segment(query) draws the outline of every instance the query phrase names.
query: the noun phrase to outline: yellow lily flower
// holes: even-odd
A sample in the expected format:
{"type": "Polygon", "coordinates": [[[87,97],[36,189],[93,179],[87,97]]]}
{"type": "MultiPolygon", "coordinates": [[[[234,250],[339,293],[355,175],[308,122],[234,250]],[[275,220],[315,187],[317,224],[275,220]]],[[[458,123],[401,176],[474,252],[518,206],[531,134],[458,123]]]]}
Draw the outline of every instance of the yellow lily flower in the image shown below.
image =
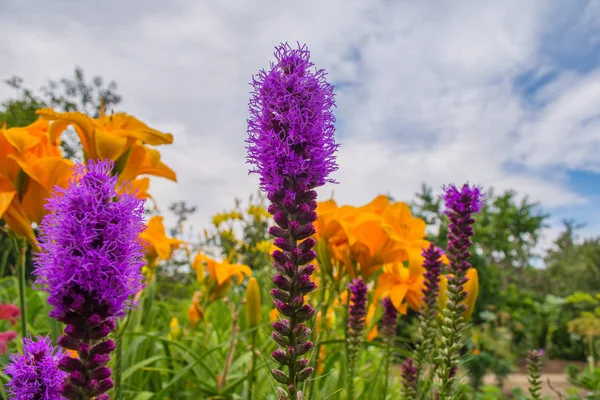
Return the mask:
{"type": "Polygon", "coordinates": [[[383,267],[383,273],[378,277],[376,290],[374,296],[376,301],[385,297],[389,296],[395,308],[403,314],[407,314],[407,306],[416,311],[420,309],[423,303],[424,277],[424,272],[423,263],[424,259],[418,251],[414,250],[410,253],[408,268],[400,263],[389,264],[383,267]]]}
{"type": "Polygon", "coordinates": [[[71,124],[79,136],[86,157],[92,159],[102,159],[106,158],[116,161],[135,141],[142,141],[150,145],[171,144],[174,136],[150,128],[144,123],[129,115],[122,113],[106,116],[101,108],[101,116],[96,119],[91,118],[84,114],[77,112],[70,112],[58,113],[48,107],[35,112],[43,119],[53,121],[50,127],[50,139],[55,142],[63,131],[71,124]]]}
{"type": "MultiPolygon", "coordinates": [[[[478,271],[474,268],[468,268],[466,275],[468,280],[465,284],[463,289],[467,294],[467,296],[463,303],[467,308],[463,315],[464,319],[467,320],[472,314],[474,310],[479,289],[478,271]]],[[[438,303],[441,309],[445,308],[448,298],[447,287],[448,283],[446,275],[442,275],[440,281],[440,293],[438,299],[438,303]]]]}
{"type": "Polygon", "coordinates": [[[72,178],[74,163],[70,160],[59,157],[48,157],[38,158],[30,153],[22,153],[22,154],[8,156],[17,163],[21,170],[27,177],[26,181],[23,183],[24,187],[20,189],[21,204],[25,210],[30,221],[40,223],[43,216],[47,214],[45,207],[47,201],[56,186],[64,188],[68,186],[68,182],[72,178]]]}
{"type": "Polygon", "coordinates": [[[181,335],[182,331],[180,325],[179,326],[179,321],[177,317],[173,317],[169,325],[169,332],[168,336],[169,340],[174,340],[178,339],[181,335]]]}
{"type": "Polygon", "coordinates": [[[209,283],[210,300],[213,301],[224,296],[232,283],[234,276],[237,280],[239,285],[243,280],[245,276],[249,277],[253,274],[251,268],[246,265],[240,264],[230,264],[228,260],[225,260],[221,262],[215,260],[202,254],[198,253],[195,258],[192,264],[192,269],[197,271],[200,268],[204,268],[208,273],[209,283]]]}
{"type": "Polygon", "coordinates": [[[9,227],[22,237],[26,238],[36,251],[40,251],[33,229],[25,211],[18,200],[18,194],[11,181],[4,176],[0,174],[0,218],[4,219],[9,227]]]}
{"type": "Polygon", "coordinates": [[[140,239],[144,242],[146,251],[146,256],[150,264],[153,265],[157,259],[164,260],[168,260],[171,256],[173,251],[186,242],[173,238],[167,237],[162,216],[154,216],[147,222],[147,227],[140,236],[140,239]]]}
{"type": "Polygon", "coordinates": [[[192,303],[188,311],[188,319],[190,323],[191,328],[193,328],[199,323],[204,321],[204,312],[200,304],[201,296],[201,292],[196,291],[193,296],[192,303]]]}
{"type": "Polygon", "coordinates": [[[132,146],[123,171],[119,175],[119,181],[131,181],[140,175],[151,175],[166,178],[173,181],[177,181],[176,173],[163,163],[160,159],[160,153],[156,150],[150,148],[137,141],[132,146]]]}

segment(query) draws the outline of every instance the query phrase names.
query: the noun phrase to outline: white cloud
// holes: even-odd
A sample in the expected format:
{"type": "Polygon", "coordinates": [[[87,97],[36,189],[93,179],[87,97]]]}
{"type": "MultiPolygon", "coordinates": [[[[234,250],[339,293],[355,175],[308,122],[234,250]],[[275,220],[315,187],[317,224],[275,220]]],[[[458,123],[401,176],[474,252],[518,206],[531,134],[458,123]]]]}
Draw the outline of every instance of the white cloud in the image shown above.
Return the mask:
{"type": "MultiPolygon", "coordinates": [[[[245,197],[256,189],[257,177],[248,175],[244,157],[249,80],[258,69],[268,67],[274,45],[284,41],[309,43],[317,67],[328,69],[332,81],[341,85],[337,91],[341,170],[334,176],[342,183],[321,189],[322,194],[334,191],[341,202],[362,203],[383,191],[408,200],[424,180],[433,186],[468,180],[501,189],[514,188],[549,207],[581,205],[586,200],[568,189],[563,174],[550,181],[541,171],[547,167],[598,169],[599,135],[595,134],[597,121],[591,119],[600,102],[599,73],[575,73],[559,70],[543,53],[545,33],[559,13],[560,2],[448,2],[424,3],[377,0],[281,2],[262,1],[196,2],[80,2],[25,2],[1,0],[0,35],[7,39],[0,44],[0,53],[7,62],[0,63],[0,78],[18,74],[34,86],[69,73],[76,64],[93,74],[116,80],[124,97],[123,109],[152,125],[173,131],[176,144],[161,148],[164,160],[179,174],[179,185],[155,179],[152,191],[164,210],[170,201],[182,199],[199,206],[197,224],[203,224],[211,214],[232,204],[233,196],[245,197]],[[536,95],[547,104],[539,110],[528,107],[512,82],[525,71],[558,71],[560,79],[536,95]],[[524,162],[529,171],[507,171],[506,162],[524,162]]],[[[584,21],[594,21],[600,10],[586,9],[584,21]]]]}

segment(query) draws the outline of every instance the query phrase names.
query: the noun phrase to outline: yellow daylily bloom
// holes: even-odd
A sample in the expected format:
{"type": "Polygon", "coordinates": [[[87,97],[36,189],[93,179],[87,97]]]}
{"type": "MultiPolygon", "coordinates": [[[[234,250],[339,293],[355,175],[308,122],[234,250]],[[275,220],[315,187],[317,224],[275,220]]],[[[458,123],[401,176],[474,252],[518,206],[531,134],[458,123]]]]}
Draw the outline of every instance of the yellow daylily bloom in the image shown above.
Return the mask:
{"type": "Polygon", "coordinates": [[[26,212],[18,201],[18,194],[11,181],[2,175],[0,175],[0,218],[4,219],[9,227],[22,237],[26,238],[36,251],[40,251],[31,223],[27,216],[26,212]]]}
{"type": "MultiPolygon", "coordinates": [[[[463,316],[466,321],[473,313],[479,291],[479,284],[478,273],[475,268],[468,268],[466,275],[468,280],[465,284],[463,290],[467,293],[467,297],[462,303],[467,307],[463,316]]],[[[446,275],[442,275],[440,281],[440,293],[438,299],[438,303],[441,309],[445,308],[448,300],[447,286],[448,282],[446,275]]]]}
{"type": "Polygon", "coordinates": [[[179,246],[186,243],[178,239],[167,237],[162,216],[154,216],[147,222],[147,227],[140,236],[145,245],[147,258],[152,261],[157,260],[155,259],[167,260],[171,257],[173,250],[177,249],[179,246]]]}
{"type": "Polygon", "coordinates": [[[15,161],[23,172],[27,177],[21,192],[21,203],[27,214],[30,221],[40,223],[43,217],[48,212],[45,207],[48,198],[50,197],[56,186],[66,188],[73,175],[73,171],[74,163],[70,160],[59,157],[48,157],[38,158],[30,153],[25,153],[18,155],[8,156],[15,161]]]}
{"type": "Polygon", "coordinates": [[[279,313],[277,309],[275,308],[273,308],[269,313],[269,319],[271,323],[275,322],[279,320],[279,313]]]}
{"type": "Polygon", "coordinates": [[[71,124],[79,136],[86,157],[92,159],[108,158],[114,161],[124,154],[133,142],[138,141],[152,145],[169,144],[173,142],[173,136],[150,128],[145,124],[134,117],[121,113],[105,116],[102,110],[99,118],[95,119],[78,112],[70,112],[58,113],[48,107],[35,112],[44,120],[53,121],[49,131],[51,140],[55,142],[63,131],[71,124]]]}
{"type": "Polygon", "coordinates": [[[156,150],[150,148],[142,144],[138,140],[129,150],[129,155],[123,171],[119,175],[119,181],[130,181],[141,175],[151,175],[166,178],[173,181],[177,181],[176,173],[163,163],[160,158],[160,153],[156,150]]]}
{"type": "Polygon", "coordinates": [[[208,274],[210,289],[210,301],[215,300],[224,296],[232,283],[234,276],[237,280],[239,285],[243,280],[245,276],[249,277],[253,274],[251,268],[246,265],[240,264],[230,264],[228,260],[224,260],[220,262],[198,252],[192,264],[192,269],[197,271],[198,268],[205,268],[208,274]]]}
{"type": "Polygon", "coordinates": [[[407,306],[416,311],[420,309],[423,303],[424,277],[423,258],[417,250],[410,253],[408,268],[402,264],[396,263],[384,266],[383,272],[378,278],[374,297],[376,301],[385,297],[389,296],[395,308],[401,313],[406,314],[407,310],[407,306]]]}
{"type": "Polygon", "coordinates": [[[182,331],[180,325],[179,326],[179,321],[177,317],[173,317],[170,322],[169,327],[169,332],[168,337],[170,340],[174,340],[178,339],[181,335],[182,331]]]}
{"type": "Polygon", "coordinates": [[[201,296],[201,292],[196,291],[193,296],[192,303],[188,311],[188,319],[190,323],[191,328],[193,328],[199,323],[204,321],[204,312],[200,304],[201,296]]]}

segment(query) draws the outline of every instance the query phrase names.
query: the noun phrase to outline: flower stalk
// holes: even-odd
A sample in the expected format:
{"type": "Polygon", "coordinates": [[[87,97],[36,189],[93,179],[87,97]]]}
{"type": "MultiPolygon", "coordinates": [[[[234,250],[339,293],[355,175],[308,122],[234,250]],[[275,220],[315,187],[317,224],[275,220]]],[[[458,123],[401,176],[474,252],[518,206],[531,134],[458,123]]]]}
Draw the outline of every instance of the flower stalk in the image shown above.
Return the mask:
{"type": "Polygon", "coordinates": [[[269,229],[277,249],[271,254],[277,274],[274,278],[275,288],[270,292],[281,319],[273,324],[272,338],[281,347],[272,353],[272,357],[281,365],[287,368],[287,373],[279,369],[272,370],[273,377],[286,388],[277,388],[277,394],[280,399],[299,400],[305,397],[299,387],[314,371],[304,356],[315,347],[310,339],[312,331],[305,323],[314,316],[315,310],[305,300],[305,296],[315,290],[316,285],[310,278],[316,268],[311,262],[317,257],[313,248],[317,243],[311,236],[316,232],[313,223],[316,219],[317,194],[313,189],[332,181],[327,175],[337,169],[334,154],[338,146],[334,141],[333,88],[325,79],[325,72],[321,70],[312,71],[309,51],[305,45],[293,50],[287,43],[276,47],[276,62],[272,63],[269,71],[261,71],[253,80],[254,89],[249,105],[251,117],[248,122],[248,160],[253,166],[250,172],[260,174],[260,184],[271,204],[268,210],[273,216],[275,225],[269,229]]]}
{"type": "Polygon", "coordinates": [[[348,316],[348,320],[346,328],[346,343],[347,371],[347,385],[348,399],[354,399],[354,384],[356,360],[362,343],[362,338],[365,327],[365,319],[367,311],[367,286],[362,277],[354,280],[349,286],[350,295],[349,299],[348,316]]]}
{"type": "Polygon", "coordinates": [[[382,393],[382,399],[386,400],[389,388],[389,380],[393,363],[395,343],[397,323],[398,319],[398,312],[394,306],[390,298],[386,297],[382,302],[384,308],[381,332],[385,345],[385,353],[384,360],[385,364],[384,373],[384,387],[382,393]]]}
{"type": "Polygon", "coordinates": [[[450,261],[448,279],[448,301],[447,306],[443,311],[443,317],[441,329],[441,347],[438,358],[439,362],[438,368],[440,381],[439,400],[449,400],[454,398],[454,384],[456,377],[454,372],[459,363],[460,351],[462,347],[462,333],[466,326],[464,315],[467,307],[463,302],[468,294],[463,290],[467,280],[467,271],[471,266],[468,261],[471,254],[468,249],[472,246],[473,226],[475,220],[472,215],[477,212],[483,207],[483,199],[480,189],[465,184],[461,189],[451,186],[445,189],[445,212],[450,221],[449,228],[447,254],[450,261]]]}
{"type": "Polygon", "coordinates": [[[69,374],[60,388],[62,396],[68,400],[108,399],[107,391],[113,388],[112,371],[107,365],[116,346],[114,341],[108,337],[116,328],[116,320],[125,316],[125,311],[134,304],[131,298],[143,288],[141,271],[143,251],[139,236],[143,229],[143,201],[130,194],[119,194],[116,184],[117,177],[111,175],[112,163],[90,161],[87,166],[77,165],[74,177],[67,188],[58,190],[48,203],[49,214],[42,220],[40,245],[43,250],[36,260],[36,283],[49,293],[48,303],[53,307],[50,316],[65,324],[64,334],[58,338],[57,343],[63,348],[78,352],[76,357],[65,356],[58,363],[59,368],[69,374]]]}
{"type": "Polygon", "coordinates": [[[425,288],[423,296],[423,306],[420,312],[419,318],[418,339],[415,350],[415,355],[414,362],[418,379],[423,366],[429,359],[435,346],[436,331],[435,326],[435,320],[439,310],[438,303],[438,299],[440,288],[440,277],[442,270],[442,250],[438,247],[431,243],[429,247],[423,250],[424,261],[423,266],[426,271],[424,275],[425,283],[425,288]]]}

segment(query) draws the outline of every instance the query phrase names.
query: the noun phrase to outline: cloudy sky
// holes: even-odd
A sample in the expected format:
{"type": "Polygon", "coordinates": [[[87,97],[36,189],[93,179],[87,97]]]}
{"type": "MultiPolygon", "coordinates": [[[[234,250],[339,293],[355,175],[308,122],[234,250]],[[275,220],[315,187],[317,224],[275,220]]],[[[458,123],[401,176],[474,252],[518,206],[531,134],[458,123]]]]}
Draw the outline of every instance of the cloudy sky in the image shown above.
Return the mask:
{"type": "MultiPolygon", "coordinates": [[[[334,176],[341,184],[322,189],[323,196],[334,192],[339,203],[360,204],[383,192],[409,201],[424,181],[437,189],[444,183],[469,181],[499,190],[513,189],[541,203],[553,216],[546,241],[558,232],[562,218],[573,218],[588,224],[581,234],[600,235],[600,1],[464,1],[338,0],[291,2],[259,0],[252,1],[64,0],[0,0],[0,79],[18,74],[31,88],[70,74],[77,64],[89,74],[115,80],[124,99],[121,108],[155,127],[174,133],[175,144],[161,148],[165,162],[178,173],[178,185],[156,179],[151,190],[164,210],[171,201],[183,199],[199,208],[195,223],[204,224],[210,215],[232,205],[234,196],[246,197],[256,189],[257,177],[246,175],[245,148],[248,91],[252,75],[270,64],[274,46],[284,41],[308,43],[314,64],[329,71],[329,79],[336,87],[340,170],[334,176]]],[[[1,88],[0,100],[15,95],[1,88]]]]}

